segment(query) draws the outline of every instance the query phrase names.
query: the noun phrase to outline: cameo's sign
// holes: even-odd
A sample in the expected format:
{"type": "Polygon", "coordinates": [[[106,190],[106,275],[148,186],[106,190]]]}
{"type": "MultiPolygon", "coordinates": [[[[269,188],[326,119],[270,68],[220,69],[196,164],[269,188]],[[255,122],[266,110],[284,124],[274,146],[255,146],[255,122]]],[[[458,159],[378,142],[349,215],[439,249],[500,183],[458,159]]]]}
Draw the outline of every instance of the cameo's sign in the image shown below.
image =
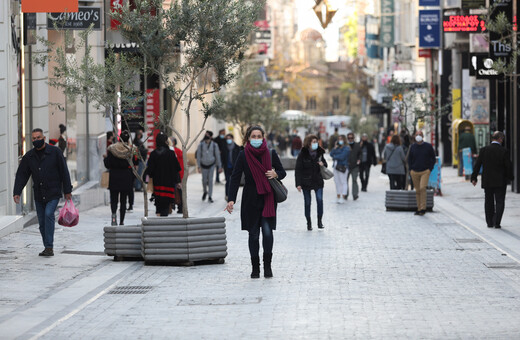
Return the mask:
{"type": "Polygon", "coordinates": [[[62,13],[49,13],[47,21],[47,29],[54,29],[56,24],[57,29],[80,30],[84,30],[90,27],[91,24],[93,24],[93,30],[101,30],[101,12],[99,7],[79,7],[79,12],[69,13],[64,12],[62,13]]]}

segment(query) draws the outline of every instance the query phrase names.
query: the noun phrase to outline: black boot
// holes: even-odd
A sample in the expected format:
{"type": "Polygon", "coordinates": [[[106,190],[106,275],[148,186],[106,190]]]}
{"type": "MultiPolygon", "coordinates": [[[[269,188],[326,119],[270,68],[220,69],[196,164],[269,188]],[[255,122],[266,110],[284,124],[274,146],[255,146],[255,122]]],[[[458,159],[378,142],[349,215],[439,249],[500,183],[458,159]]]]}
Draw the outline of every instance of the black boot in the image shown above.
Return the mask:
{"type": "Polygon", "coordinates": [[[313,229],[312,226],[311,218],[309,218],[311,217],[307,218],[307,230],[311,231],[313,229]]]}
{"type": "Polygon", "coordinates": [[[251,278],[259,278],[260,276],[260,261],[259,257],[251,257],[252,269],[251,278]]]}
{"type": "Polygon", "coordinates": [[[111,221],[111,225],[113,226],[117,226],[117,219],[116,215],[117,216],[116,214],[112,214],[111,221]]]}
{"type": "Polygon", "coordinates": [[[324,227],[322,223],[322,217],[318,217],[318,227],[319,229],[323,229],[324,227]]]}
{"type": "Polygon", "coordinates": [[[268,254],[264,253],[263,257],[264,265],[264,277],[267,278],[272,278],[273,276],[272,270],[271,267],[272,253],[268,254]]]}
{"type": "Polygon", "coordinates": [[[119,224],[120,226],[124,225],[124,220],[126,211],[120,210],[120,220],[119,224]]]}

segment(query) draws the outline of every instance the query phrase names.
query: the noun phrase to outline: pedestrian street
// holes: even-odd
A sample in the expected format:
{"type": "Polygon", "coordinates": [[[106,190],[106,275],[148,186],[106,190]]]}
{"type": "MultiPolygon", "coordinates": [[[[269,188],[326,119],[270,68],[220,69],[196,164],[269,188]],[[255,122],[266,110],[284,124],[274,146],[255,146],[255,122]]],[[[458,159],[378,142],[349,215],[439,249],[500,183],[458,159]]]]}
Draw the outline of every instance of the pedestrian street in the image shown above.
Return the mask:
{"type": "MultiPolygon", "coordinates": [[[[226,216],[228,255],[223,265],[173,266],[146,266],[141,262],[116,262],[103,254],[103,226],[111,223],[109,206],[101,206],[81,214],[79,226],[56,232],[54,258],[37,257],[41,242],[36,225],[2,238],[0,280],[2,287],[2,303],[0,307],[0,339],[327,339],[516,339],[520,332],[520,265],[514,259],[480,238],[437,207],[425,216],[414,216],[413,212],[385,211],[384,193],[388,186],[387,176],[380,174],[379,167],[372,168],[368,192],[361,192],[358,200],[337,204],[333,180],[326,181],[324,192],[324,229],[307,231],[302,195],[294,187],[294,171],[289,171],[284,183],[289,189],[289,199],[279,205],[277,229],[274,234],[273,279],[251,279],[246,232],[240,230],[239,201],[232,215],[225,213],[224,185],[215,185],[213,203],[201,202],[200,174],[190,175],[188,191],[191,216],[226,216]]],[[[134,212],[127,215],[126,224],[137,223],[142,213],[142,196],[137,192],[134,212]]],[[[313,199],[312,220],[316,224],[316,205],[313,199]]],[[[449,206],[449,196],[440,199],[449,206]]]]}

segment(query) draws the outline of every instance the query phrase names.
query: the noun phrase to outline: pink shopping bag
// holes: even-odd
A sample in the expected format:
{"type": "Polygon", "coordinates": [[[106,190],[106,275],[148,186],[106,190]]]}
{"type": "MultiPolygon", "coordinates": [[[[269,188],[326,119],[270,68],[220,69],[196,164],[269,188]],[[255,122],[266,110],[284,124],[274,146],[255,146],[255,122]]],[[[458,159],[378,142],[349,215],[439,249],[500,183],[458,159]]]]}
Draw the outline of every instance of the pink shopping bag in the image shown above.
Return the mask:
{"type": "Polygon", "coordinates": [[[73,200],[67,200],[65,204],[60,211],[58,220],[58,224],[67,227],[72,227],[78,224],[79,220],[79,213],[78,211],[75,207],[72,201],[73,200]]]}

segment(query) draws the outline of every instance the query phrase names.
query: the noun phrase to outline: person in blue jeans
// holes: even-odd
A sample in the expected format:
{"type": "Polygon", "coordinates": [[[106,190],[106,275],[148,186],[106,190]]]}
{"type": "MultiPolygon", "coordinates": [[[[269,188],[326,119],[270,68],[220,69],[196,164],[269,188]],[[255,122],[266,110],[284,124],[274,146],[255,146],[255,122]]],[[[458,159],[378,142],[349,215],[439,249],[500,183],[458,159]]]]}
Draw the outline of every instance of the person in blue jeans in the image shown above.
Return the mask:
{"type": "Polygon", "coordinates": [[[34,148],[28,151],[23,157],[17,170],[13,192],[13,198],[16,204],[20,204],[20,194],[32,175],[34,196],[40,231],[45,249],[38,255],[43,256],[54,256],[53,247],[55,224],[55,211],[63,192],[65,195],[65,199],[70,201],[71,197],[72,187],[69,173],[65,159],[60,149],[45,143],[45,137],[42,129],[38,128],[33,130],[31,135],[34,148]]]}
{"type": "Polygon", "coordinates": [[[311,191],[314,189],[317,203],[317,209],[318,229],[324,229],[322,221],[323,213],[323,193],[324,181],[321,174],[320,167],[323,166],[327,167],[327,163],[324,157],[325,150],[318,145],[318,137],[314,135],[309,135],[305,137],[301,151],[297,157],[295,169],[295,181],[296,187],[299,192],[303,191],[305,210],[305,215],[307,222],[307,230],[312,230],[311,211],[311,191]]]}

